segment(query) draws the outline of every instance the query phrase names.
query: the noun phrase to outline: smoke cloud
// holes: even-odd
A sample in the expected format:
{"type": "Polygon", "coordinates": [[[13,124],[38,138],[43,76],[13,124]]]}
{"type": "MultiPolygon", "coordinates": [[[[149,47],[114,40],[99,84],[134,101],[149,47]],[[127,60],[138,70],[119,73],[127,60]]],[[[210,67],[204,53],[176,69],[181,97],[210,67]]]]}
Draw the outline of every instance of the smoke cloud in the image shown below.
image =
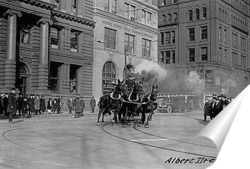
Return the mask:
{"type": "Polygon", "coordinates": [[[159,93],[168,93],[179,94],[192,93],[196,95],[201,95],[204,91],[205,83],[204,79],[202,79],[196,71],[190,71],[189,73],[183,68],[172,67],[168,67],[164,68],[157,63],[152,61],[144,60],[139,65],[135,67],[135,71],[136,77],[139,80],[143,82],[143,87],[145,88],[146,92],[150,92],[153,84],[158,84],[159,88],[158,86],[159,93]]]}

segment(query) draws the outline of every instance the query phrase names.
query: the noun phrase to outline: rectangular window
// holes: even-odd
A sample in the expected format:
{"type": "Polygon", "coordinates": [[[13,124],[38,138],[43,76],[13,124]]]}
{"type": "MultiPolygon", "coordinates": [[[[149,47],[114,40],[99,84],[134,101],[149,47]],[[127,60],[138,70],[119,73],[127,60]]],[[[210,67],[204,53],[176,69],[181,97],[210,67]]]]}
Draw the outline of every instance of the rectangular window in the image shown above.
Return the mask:
{"type": "Polygon", "coordinates": [[[208,59],[208,48],[206,47],[201,47],[201,60],[203,61],[207,61],[208,59]]]}
{"type": "Polygon", "coordinates": [[[20,37],[21,43],[28,44],[30,43],[30,29],[26,26],[22,26],[21,29],[20,33],[20,37]]]}
{"type": "Polygon", "coordinates": [[[125,4],[124,13],[124,17],[127,18],[129,18],[129,11],[130,13],[129,7],[130,5],[126,3],[125,4]]]}
{"type": "Polygon", "coordinates": [[[175,50],[170,51],[172,52],[172,62],[170,63],[175,64],[175,50]]]}
{"type": "Polygon", "coordinates": [[[150,57],[151,51],[151,41],[146,39],[142,39],[142,56],[146,57],[150,57]]]}
{"type": "Polygon", "coordinates": [[[131,7],[130,12],[130,20],[135,20],[135,6],[131,6],[133,5],[129,6],[131,7]]]}
{"type": "Polygon", "coordinates": [[[56,27],[51,27],[50,34],[50,39],[51,41],[50,42],[51,48],[58,49],[59,49],[60,41],[60,30],[56,27]]]}
{"type": "Polygon", "coordinates": [[[222,28],[223,27],[219,26],[219,41],[222,41],[222,28]]]}
{"type": "Polygon", "coordinates": [[[201,29],[201,38],[202,40],[206,40],[208,36],[207,34],[208,34],[207,26],[202,26],[201,29]]]}
{"type": "Polygon", "coordinates": [[[232,35],[233,46],[234,48],[238,48],[238,35],[234,33],[232,35]]]}
{"type": "Polygon", "coordinates": [[[146,24],[146,11],[144,10],[142,10],[142,23],[145,24],[146,24]]]}
{"type": "Polygon", "coordinates": [[[151,13],[147,12],[147,17],[146,15],[147,19],[147,24],[151,24],[151,13]]]}
{"type": "Polygon", "coordinates": [[[235,65],[240,66],[241,65],[239,56],[237,52],[233,52],[233,57],[235,61],[235,65]]]}
{"type": "Polygon", "coordinates": [[[126,52],[130,53],[134,53],[134,35],[126,34],[125,35],[125,46],[126,52]]]}
{"type": "Polygon", "coordinates": [[[166,51],[165,54],[166,52],[165,63],[166,64],[170,64],[171,60],[171,58],[170,51],[166,51]]]}
{"type": "Polygon", "coordinates": [[[114,14],[118,13],[117,12],[117,0],[112,0],[112,7],[111,12],[114,14]]]}
{"type": "Polygon", "coordinates": [[[241,59],[242,67],[245,68],[246,68],[246,60],[247,62],[246,57],[245,55],[241,55],[241,59]]]}
{"type": "Polygon", "coordinates": [[[246,38],[242,37],[241,38],[241,50],[245,52],[246,50],[246,38]]]}
{"type": "Polygon", "coordinates": [[[228,37],[227,29],[224,29],[224,43],[227,44],[228,42],[228,38],[227,35],[228,37]]]}
{"type": "Polygon", "coordinates": [[[109,0],[104,0],[104,10],[108,12],[109,12],[109,0]]]}
{"type": "Polygon", "coordinates": [[[193,19],[193,11],[191,10],[189,10],[189,21],[192,21],[193,19]]]}
{"type": "Polygon", "coordinates": [[[160,52],[160,59],[161,63],[164,63],[164,52],[160,52]]]}
{"type": "Polygon", "coordinates": [[[171,40],[170,42],[170,32],[166,32],[165,35],[166,35],[165,38],[165,44],[170,44],[171,40]]]}
{"type": "Polygon", "coordinates": [[[195,48],[191,48],[187,50],[189,50],[189,62],[195,62],[195,48]]]}
{"type": "Polygon", "coordinates": [[[190,28],[188,29],[189,31],[189,41],[195,41],[195,28],[190,28]]]}
{"type": "Polygon", "coordinates": [[[175,31],[172,31],[171,34],[171,43],[174,44],[175,42],[175,31]]]}
{"type": "Polygon", "coordinates": [[[109,28],[105,28],[104,35],[104,47],[106,48],[115,49],[116,47],[116,30],[111,29],[109,28]]]}
{"type": "Polygon", "coordinates": [[[224,55],[225,63],[229,63],[228,54],[227,55],[228,51],[227,49],[224,49],[224,55]]]}
{"type": "Polygon", "coordinates": [[[80,32],[75,30],[71,30],[70,39],[70,51],[73,52],[78,52],[78,45],[80,32]]]}
{"type": "Polygon", "coordinates": [[[73,0],[72,9],[73,14],[77,14],[77,7],[78,6],[77,2],[78,4],[77,0],[73,0]]]}
{"type": "Polygon", "coordinates": [[[78,69],[81,67],[77,65],[70,65],[70,70],[69,74],[70,72],[69,81],[70,79],[69,84],[69,92],[72,93],[78,93],[77,90],[77,78],[78,80],[77,75],[78,69]]]}
{"type": "Polygon", "coordinates": [[[164,33],[162,31],[160,35],[161,37],[160,36],[161,41],[161,45],[164,45],[164,33]]]}
{"type": "Polygon", "coordinates": [[[219,47],[219,50],[218,61],[221,61],[222,59],[223,52],[222,47],[219,47]]]}

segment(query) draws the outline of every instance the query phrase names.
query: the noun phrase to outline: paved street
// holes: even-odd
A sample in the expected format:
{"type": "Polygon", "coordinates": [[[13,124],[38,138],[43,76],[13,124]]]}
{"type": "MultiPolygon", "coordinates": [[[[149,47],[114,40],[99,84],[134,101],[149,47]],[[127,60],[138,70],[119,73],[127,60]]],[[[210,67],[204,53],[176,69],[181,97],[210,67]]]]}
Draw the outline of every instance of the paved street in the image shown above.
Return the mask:
{"type": "Polygon", "coordinates": [[[14,124],[9,124],[7,119],[0,119],[0,130],[1,134],[0,143],[0,168],[3,169],[123,169],[127,168],[140,169],[201,169],[211,165],[218,152],[214,144],[208,139],[195,136],[205,125],[202,121],[202,111],[196,111],[187,113],[175,113],[171,114],[157,113],[154,115],[149,128],[128,126],[124,128],[119,124],[110,125],[110,116],[106,116],[106,121],[104,125],[96,125],[97,113],[85,113],[85,116],[78,119],[74,118],[65,112],[59,115],[40,115],[33,118],[23,120],[16,118],[14,124]]]}

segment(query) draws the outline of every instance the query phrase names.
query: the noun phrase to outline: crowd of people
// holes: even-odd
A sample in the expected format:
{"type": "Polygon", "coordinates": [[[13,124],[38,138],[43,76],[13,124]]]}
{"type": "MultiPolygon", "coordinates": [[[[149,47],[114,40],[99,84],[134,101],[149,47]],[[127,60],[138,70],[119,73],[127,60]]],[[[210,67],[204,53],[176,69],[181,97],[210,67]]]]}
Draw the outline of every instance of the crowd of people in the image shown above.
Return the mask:
{"type": "MultiPolygon", "coordinates": [[[[56,96],[54,99],[50,98],[46,101],[44,96],[42,95],[33,95],[33,94],[26,96],[24,96],[20,94],[16,94],[16,92],[15,88],[13,88],[10,93],[2,94],[0,94],[0,114],[1,114],[8,117],[9,119],[9,123],[13,123],[13,116],[15,115],[24,118],[30,118],[36,115],[40,115],[46,113],[44,112],[51,114],[60,114],[62,113],[61,109],[63,105],[62,101],[62,97],[56,96]]],[[[69,114],[73,114],[73,109],[75,112],[74,118],[78,118],[83,115],[83,112],[85,108],[85,105],[84,98],[77,95],[77,96],[73,98],[69,98],[67,101],[68,111],[69,109],[69,114]]],[[[92,112],[96,111],[95,110],[96,102],[94,97],[92,97],[89,104],[91,108],[92,112]]]]}
{"type": "Polygon", "coordinates": [[[217,116],[232,100],[234,98],[228,98],[224,95],[223,94],[216,96],[215,94],[210,100],[209,98],[205,99],[204,110],[204,120],[202,121],[206,122],[207,118],[207,116],[211,116],[210,117],[211,120],[217,116]]]}

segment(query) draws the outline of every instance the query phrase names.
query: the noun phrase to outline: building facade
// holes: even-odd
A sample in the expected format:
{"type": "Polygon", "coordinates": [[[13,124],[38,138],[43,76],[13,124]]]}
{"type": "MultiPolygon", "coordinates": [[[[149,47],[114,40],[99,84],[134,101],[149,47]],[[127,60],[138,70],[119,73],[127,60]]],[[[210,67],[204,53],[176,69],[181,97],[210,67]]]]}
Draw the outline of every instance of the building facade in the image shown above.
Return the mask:
{"type": "Polygon", "coordinates": [[[250,6],[249,1],[243,0],[158,0],[159,14],[159,62],[166,67],[171,66],[180,65],[187,70],[195,70],[205,82],[205,94],[220,94],[222,93],[234,97],[248,85],[250,81],[250,47],[249,24],[250,6]]]}
{"type": "Polygon", "coordinates": [[[143,59],[148,59],[157,62],[158,48],[157,42],[158,36],[158,15],[157,0],[94,0],[94,20],[96,23],[94,34],[94,50],[93,83],[93,92],[95,97],[99,97],[113,88],[113,84],[117,83],[117,79],[123,80],[125,76],[132,72],[136,67],[137,65],[141,63],[143,59]]]}
{"type": "Polygon", "coordinates": [[[88,98],[92,97],[92,79],[93,57],[93,33],[95,25],[93,21],[93,0],[4,0],[0,0],[0,93],[7,92],[14,87],[19,89],[20,93],[25,95],[32,94],[36,94],[50,96],[60,96],[65,97],[74,96],[78,94],[88,98]]]}

